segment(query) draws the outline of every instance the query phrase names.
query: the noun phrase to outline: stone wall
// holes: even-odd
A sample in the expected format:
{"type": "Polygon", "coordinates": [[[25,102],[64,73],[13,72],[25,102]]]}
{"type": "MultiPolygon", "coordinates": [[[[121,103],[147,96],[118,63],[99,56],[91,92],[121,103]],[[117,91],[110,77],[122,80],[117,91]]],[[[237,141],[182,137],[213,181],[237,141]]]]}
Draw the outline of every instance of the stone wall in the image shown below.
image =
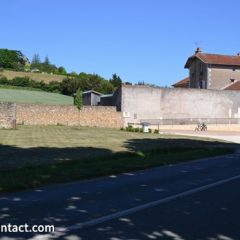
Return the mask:
{"type": "Polygon", "coordinates": [[[79,112],[75,106],[51,105],[45,105],[17,104],[17,124],[34,125],[56,125],[58,124],[72,126],[80,124],[81,126],[100,127],[119,128],[123,125],[121,113],[117,112],[115,107],[107,107],[97,106],[85,107],[79,112]]]}
{"type": "Polygon", "coordinates": [[[16,118],[16,104],[12,103],[1,103],[0,101],[0,128],[15,128],[16,118]]]}

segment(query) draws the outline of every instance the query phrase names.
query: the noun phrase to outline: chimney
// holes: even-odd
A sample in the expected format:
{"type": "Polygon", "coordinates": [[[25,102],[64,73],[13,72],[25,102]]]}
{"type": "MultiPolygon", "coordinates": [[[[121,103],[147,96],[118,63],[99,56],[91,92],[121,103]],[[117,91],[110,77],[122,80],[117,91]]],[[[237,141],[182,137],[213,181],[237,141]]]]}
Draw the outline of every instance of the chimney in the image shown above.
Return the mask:
{"type": "Polygon", "coordinates": [[[202,51],[200,47],[197,47],[196,51],[195,49],[195,54],[203,52],[202,51]]]}

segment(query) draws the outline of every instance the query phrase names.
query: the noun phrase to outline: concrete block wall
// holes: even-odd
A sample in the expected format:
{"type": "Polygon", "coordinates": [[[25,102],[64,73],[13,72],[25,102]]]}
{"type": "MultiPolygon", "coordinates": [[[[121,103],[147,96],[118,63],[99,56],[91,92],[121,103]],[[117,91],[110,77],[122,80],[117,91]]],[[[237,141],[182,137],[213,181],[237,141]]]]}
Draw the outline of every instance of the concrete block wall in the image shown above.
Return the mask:
{"type": "Polygon", "coordinates": [[[115,128],[119,128],[123,126],[122,116],[121,113],[117,112],[115,107],[107,107],[97,106],[85,107],[79,112],[75,106],[51,105],[46,105],[24,104],[17,104],[17,124],[34,125],[56,125],[58,124],[72,126],[77,126],[79,123],[81,126],[100,127],[115,128]]]}
{"type": "Polygon", "coordinates": [[[16,113],[16,104],[12,103],[4,103],[0,102],[0,128],[13,128],[15,127],[16,113]]]}
{"type": "Polygon", "coordinates": [[[167,88],[155,88],[147,86],[122,86],[122,110],[124,118],[124,126],[128,123],[138,123],[144,119],[164,119],[187,118],[240,118],[240,91],[207,90],[199,89],[183,89],[177,88],[173,89],[167,88]]]}

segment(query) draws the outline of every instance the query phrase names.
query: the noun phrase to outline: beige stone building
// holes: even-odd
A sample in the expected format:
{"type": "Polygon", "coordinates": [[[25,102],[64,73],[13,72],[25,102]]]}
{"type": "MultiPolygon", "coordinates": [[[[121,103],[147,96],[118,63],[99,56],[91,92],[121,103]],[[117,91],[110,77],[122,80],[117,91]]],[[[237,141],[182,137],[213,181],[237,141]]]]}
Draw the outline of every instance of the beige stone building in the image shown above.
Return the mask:
{"type": "MultiPolygon", "coordinates": [[[[185,68],[189,69],[188,85],[187,83],[184,87],[205,89],[224,90],[228,90],[229,88],[232,90],[240,90],[239,84],[240,78],[240,56],[238,53],[236,56],[215,54],[210,54],[202,52],[198,47],[193,56],[189,57],[185,65],[185,68]]],[[[173,87],[182,87],[182,81],[174,84],[173,87]]]]}

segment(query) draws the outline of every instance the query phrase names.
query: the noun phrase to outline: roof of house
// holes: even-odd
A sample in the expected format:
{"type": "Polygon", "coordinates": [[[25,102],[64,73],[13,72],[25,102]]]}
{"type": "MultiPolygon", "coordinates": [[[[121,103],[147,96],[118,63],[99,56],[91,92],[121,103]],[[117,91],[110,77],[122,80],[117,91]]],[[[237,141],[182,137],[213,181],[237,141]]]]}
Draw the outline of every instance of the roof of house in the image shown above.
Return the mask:
{"type": "Polygon", "coordinates": [[[101,96],[101,98],[112,97],[113,97],[113,94],[105,94],[101,96]]]}
{"type": "Polygon", "coordinates": [[[189,57],[184,67],[185,68],[189,68],[189,67],[194,59],[198,59],[207,64],[221,65],[230,66],[240,66],[240,57],[239,55],[233,56],[235,55],[226,55],[214,54],[204,53],[199,50],[193,55],[194,56],[189,57]]]}
{"type": "Polygon", "coordinates": [[[187,77],[178,82],[172,85],[173,87],[178,88],[188,88],[189,87],[189,83],[190,81],[189,77],[187,77]]]}
{"type": "Polygon", "coordinates": [[[225,88],[223,89],[226,90],[235,90],[239,91],[240,89],[240,81],[238,81],[225,88]]]}
{"type": "Polygon", "coordinates": [[[89,91],[84,91],[83,94],[94,93],[97,95],[101,95],[103,94],[94,90],[87,90],[89,91]]]}

